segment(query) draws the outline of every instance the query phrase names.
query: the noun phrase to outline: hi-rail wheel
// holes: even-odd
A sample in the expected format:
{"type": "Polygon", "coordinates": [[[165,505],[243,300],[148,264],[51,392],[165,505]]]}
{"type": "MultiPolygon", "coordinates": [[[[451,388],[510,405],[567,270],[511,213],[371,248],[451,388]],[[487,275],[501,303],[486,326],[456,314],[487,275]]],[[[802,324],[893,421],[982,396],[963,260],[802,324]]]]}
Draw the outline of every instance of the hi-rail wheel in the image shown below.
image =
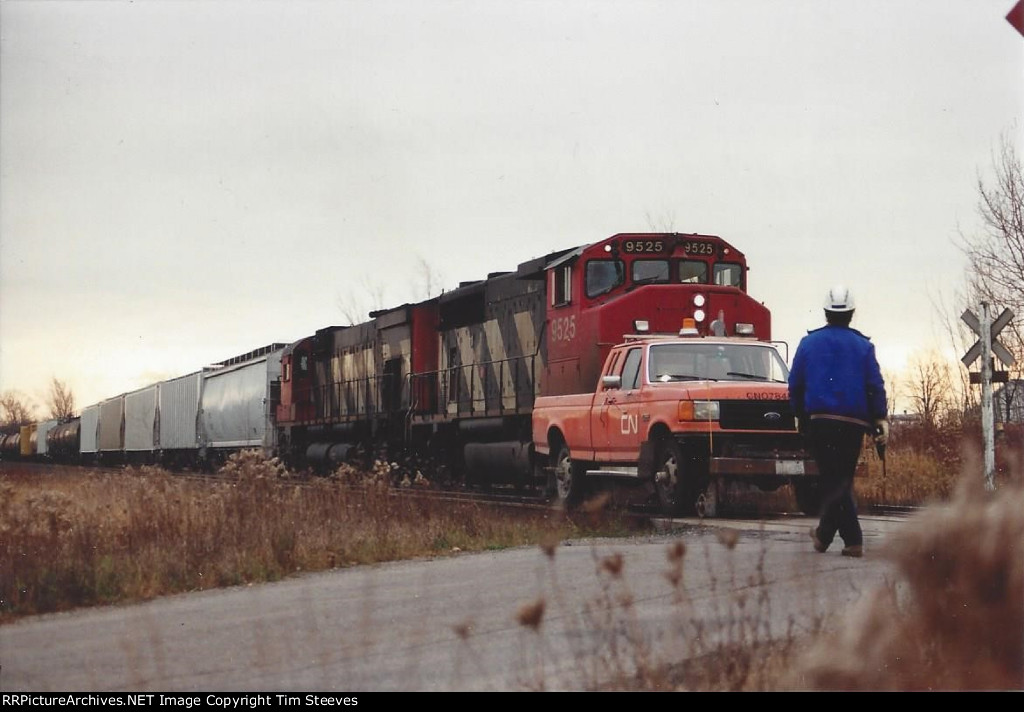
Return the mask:
{"type": "Polygon", "coordinates": [[[562,442],[557,449],[553,462],[553,490],[558,500],[566,508],[572,508],[577,506],[583,501],[585,494],[585,474],[581,466],[573,460],[568,446],[562,442]]]}

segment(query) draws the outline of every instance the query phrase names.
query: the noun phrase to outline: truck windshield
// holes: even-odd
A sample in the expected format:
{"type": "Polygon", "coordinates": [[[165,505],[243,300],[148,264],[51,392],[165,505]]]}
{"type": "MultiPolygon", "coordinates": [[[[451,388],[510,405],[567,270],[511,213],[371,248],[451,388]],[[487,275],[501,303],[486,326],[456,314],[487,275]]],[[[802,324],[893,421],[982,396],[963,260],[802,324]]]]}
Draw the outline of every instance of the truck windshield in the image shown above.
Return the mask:
{"type": "Polygon", "coordinates": [[[648,378],[651,383],[691,380],[720,380],[786,382],[788,378],[788,370],[782,358],[774,348],[755,344],[693,343],[651,344],[648,362],[648,378]]]}

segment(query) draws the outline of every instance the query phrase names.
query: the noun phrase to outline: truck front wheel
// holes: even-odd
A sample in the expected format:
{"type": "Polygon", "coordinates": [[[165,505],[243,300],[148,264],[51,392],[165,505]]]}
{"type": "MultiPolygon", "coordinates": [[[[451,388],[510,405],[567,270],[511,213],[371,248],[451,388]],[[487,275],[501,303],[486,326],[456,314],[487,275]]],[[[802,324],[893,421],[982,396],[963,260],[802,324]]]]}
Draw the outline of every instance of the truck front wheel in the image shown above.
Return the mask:
{"type": "Polygon", "coordinates": [[[578,505],[583,500],[585,492],[585,475],[580,465],[573,461],[569,447],[563,443],[557,449],[553,464],[554,491],[559,501],[567,508],[572,508],[578,505]]]}
{"type": "Polygon", "coordinates": [[[701,517],[717,517],[718,503],[717,489],[714,482],[710,482],[705,470],[700,461],[685,457],[683,450],[677,441],[668,439],[660,445],[655,476],[655,486],[661,512],[668,516],[689,515],[696,514],[701,517]]]}

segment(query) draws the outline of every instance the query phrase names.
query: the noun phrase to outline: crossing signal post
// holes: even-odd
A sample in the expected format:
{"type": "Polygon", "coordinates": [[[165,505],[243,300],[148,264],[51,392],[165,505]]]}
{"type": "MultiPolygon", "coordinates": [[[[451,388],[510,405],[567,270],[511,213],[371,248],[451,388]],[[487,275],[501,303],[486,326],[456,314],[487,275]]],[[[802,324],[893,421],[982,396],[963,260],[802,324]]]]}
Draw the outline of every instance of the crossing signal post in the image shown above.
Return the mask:
{"type": "Polygon", "coordinates": [[[982,385],[982,426],[985,449],[984,457],[985,485],[988,490],[994,489],[994,471],[995,467],[994,446],[994,418],[992,388],[992,382],[1006,382],[1008,377],[1007,370],[998,371],[994,369],[995,357],[1007,367],[1014,365],[1016,357],[995,338],[1014,317],[1012,310],[1005,309],[994,321],[990,321],[988,302],[980,302],[980,317],[969,310],[965,311],[961,318],[976,334],[979,338],[961,359],[968,368],[981,357],[981,372],[970,372],[970,383],[982,385]]]}

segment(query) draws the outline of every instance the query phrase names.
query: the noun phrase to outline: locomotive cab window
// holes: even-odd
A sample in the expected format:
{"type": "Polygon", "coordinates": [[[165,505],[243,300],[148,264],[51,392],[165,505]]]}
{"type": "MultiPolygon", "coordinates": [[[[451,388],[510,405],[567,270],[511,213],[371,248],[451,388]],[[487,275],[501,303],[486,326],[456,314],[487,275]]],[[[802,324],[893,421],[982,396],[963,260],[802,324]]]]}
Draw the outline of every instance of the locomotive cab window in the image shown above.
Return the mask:
{"type": "Polygon", "coordinates": [[[698,260],[681,260],[677,263],[679,272],[678,279],[680,283],[707,283],[708,267],[706,262],[698,260]]]}
{"type": "Polygon", "coordinates": [[[722,286],[728,286],[742,288],[742,268],[740,264],[734,263],[716,263],[714,266],[714,284],[722,286]]]}
{"type": "Polygon", "coordinates": [[[593,298],[607,293],[624,283],[624,266],[621,260],[591,260],[586,264],[585,281],[585,293],[588,298],[593,298]]]}
{"type": "Polygon", "coordinates": [[[665,283],[669,281],[669,264],[667,260],[636,260],[632,263],[631,270],[631,279],[634,284],[657,283],[665,283]]]}
{"type": "Polygon", "coordinates": [[[551,300],[552,306],[562,306],[570,303],[571,299],[571,283],[572,267],[570,263],[556,267],[551,270],[551,300]]]}

